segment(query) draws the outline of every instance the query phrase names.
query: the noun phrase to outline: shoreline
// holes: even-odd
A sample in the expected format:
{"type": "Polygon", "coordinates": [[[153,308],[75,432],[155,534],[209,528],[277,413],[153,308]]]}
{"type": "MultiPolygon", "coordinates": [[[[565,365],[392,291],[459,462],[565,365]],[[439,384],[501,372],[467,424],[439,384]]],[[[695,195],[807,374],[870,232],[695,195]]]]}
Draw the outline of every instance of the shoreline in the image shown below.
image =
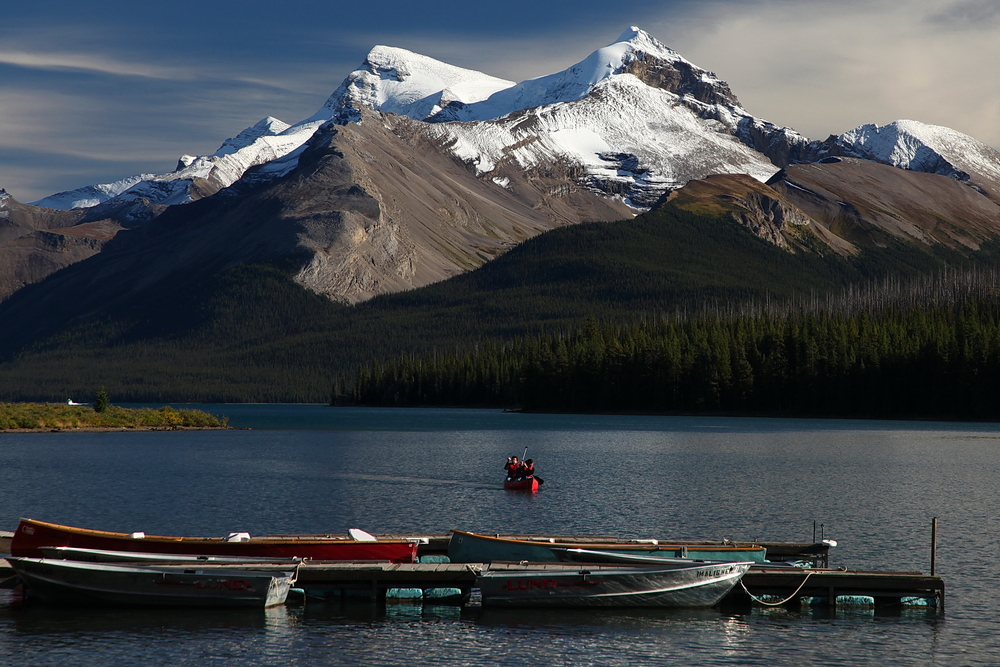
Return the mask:
{"type": "Polygon", "coordinates": [[[150,431],[186,431],[209,430],[248,430],[225,426],[132,426],[98,427],[87,426],[85,427],[50,427],[30,428],[0,429],[0,434],[7,433],[54,433],[105,432],[150,431]]]}

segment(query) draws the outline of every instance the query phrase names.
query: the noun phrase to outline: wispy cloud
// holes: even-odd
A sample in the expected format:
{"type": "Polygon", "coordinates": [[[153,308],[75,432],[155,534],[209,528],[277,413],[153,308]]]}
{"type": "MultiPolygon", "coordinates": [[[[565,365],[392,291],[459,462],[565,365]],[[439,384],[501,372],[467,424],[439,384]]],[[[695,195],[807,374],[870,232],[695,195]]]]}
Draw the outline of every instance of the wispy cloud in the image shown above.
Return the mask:
{"type": "Polygon", "coordinates": [[[134,76],[158,79],[171,79],[175,80],[193,78],[194,72],[189,69],[120,61],[115,59],[89,53],[49,52],[39,52],[12,50],[0,50],[0,64],[44,70],[74,70],[122,76],[134,76]]]}

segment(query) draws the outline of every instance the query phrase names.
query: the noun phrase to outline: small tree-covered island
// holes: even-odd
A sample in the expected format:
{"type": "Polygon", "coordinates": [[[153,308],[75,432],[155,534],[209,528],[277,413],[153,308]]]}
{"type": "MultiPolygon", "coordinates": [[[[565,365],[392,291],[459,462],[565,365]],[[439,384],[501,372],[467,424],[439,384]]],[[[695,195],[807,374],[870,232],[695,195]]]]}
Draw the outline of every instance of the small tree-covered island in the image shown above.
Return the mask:
{"type": "Polygon", "coordinates": [[[227,418],[220,418],[200,410],[186,409],[180,410],[167,406],[159,408],[127,408],[109,405],[103,392],[94,405],[35,403],[0,403],[0,431],[29,431],[94,430],[160,430],[183,429],[228,429],[227,418]]]}

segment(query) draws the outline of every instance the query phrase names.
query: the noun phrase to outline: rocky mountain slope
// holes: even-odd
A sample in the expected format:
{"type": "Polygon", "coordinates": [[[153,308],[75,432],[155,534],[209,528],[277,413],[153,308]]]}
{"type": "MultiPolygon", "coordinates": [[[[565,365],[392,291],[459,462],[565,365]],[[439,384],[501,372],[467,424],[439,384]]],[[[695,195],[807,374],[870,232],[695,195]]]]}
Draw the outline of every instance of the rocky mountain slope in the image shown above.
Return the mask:
{"type": "Polygon", "coordinates": [[[34,283],[65,267],[97,254],[123,227],[112,217],[93,216],[91,211],[82,209],[61,211],[22,204],[0,189],[0,301],[27,285],[34,283]]]}
{"type": "Polygon", "coordinates": [[[843,256],[855,255],[867,248],[884,247],[895,242],[907,242],[928,248],[937,245],[960,250],[978,250],[982,242],[1000,237],[1000,205],[963,181],[950,176],[905,170],[857,158],[828,157],[816,163],[788,165],[764,184],[743,175],[720,175],[692,182],[664,199],[693,212],[727,215],[770,242],[796,251],[824,246],[843,256]]]}
{"type": "MultiPolygon", "coordinates": [[[[44,227],[7,225],[6,262],[0,270],[0,297],[107,248],[145,258],[125,285],[161,280],[172,271],[203,273],[207,268],[290,258],[296,281],[334,300],[349,303],[438,281],[479,266],[514,244],[553,227],[585,221],[627,218],[683,187],[703,201],[706,188],[735,187],[734,202],[753,195],[736,217],[762,237],[796,252],[825,247],[846,255],[890,238],[973,248],[996,232],[995,204],[1000,203],[1000,153],[956,131],[905,120],[882,127],[867,125],[818,143],[750,115],[724,81],[688,61],[635,26],[563,72],[517,83],[450,65],[401,49],[378,45],[316,113],[292,126],[269,116],[225,142],[210,156],[182,156],[173,173],[137,176],[54,195],[19,209],[32,219],[73,220],[44,227]],[[147,246],[155,241],[175,248],[157,258],[147,246]],[[122,227],[132,230],[106,247],[104,243],[122,227]],[[55,237],[42,235],[73,226],[74,232],[55,237]],[[928,172],[951,180],[918,178],[916,172],[928,172]],[[862,228],[878,228],[879,234],[860,234],[862,228]]],[[[107,262],[87,262],[98,273],[112,270],[107,262]]]]}
{"type": "Polygon", "coordinates": [[[407,118],[363,109],[361,122],[345,126],[329,125],[312,137],[293,172],[263,185],[240,185],[184,206],[174,206],[151,221],[119,233],[101,253],[58,272],[0,304],[0,337],[28,340],[53,333],[62,322],[123,307],[159,284],[184,292],[237,265],[270,263],[286,267],[297,282],[338,302],[351,303],[436,282],[473,269],[525,239],[554,228],[586,220],[614,221],[632,216],[629,209],[618,200],[601,198],[554,175],[516,175],[504,186],[477,178],[425,131],[425,125],[407,118]]]}

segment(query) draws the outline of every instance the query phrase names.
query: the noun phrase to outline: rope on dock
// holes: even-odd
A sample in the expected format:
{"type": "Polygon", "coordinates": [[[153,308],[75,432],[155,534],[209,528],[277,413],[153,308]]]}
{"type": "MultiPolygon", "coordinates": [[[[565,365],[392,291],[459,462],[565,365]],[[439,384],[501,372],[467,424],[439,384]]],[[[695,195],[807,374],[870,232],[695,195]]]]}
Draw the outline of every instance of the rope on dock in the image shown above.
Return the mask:
{"type": "Polygon", "coordinates": [[[795,597],[814,573],[814,571],[809,571],[803,580],[794,592],[786,598],[777,602],[767,602],[753,595],[747,588],[741,577],[740,583],[743,589],[750,598],[760,604],[767,606],[779,606],[786,603],[795,597]]]}

